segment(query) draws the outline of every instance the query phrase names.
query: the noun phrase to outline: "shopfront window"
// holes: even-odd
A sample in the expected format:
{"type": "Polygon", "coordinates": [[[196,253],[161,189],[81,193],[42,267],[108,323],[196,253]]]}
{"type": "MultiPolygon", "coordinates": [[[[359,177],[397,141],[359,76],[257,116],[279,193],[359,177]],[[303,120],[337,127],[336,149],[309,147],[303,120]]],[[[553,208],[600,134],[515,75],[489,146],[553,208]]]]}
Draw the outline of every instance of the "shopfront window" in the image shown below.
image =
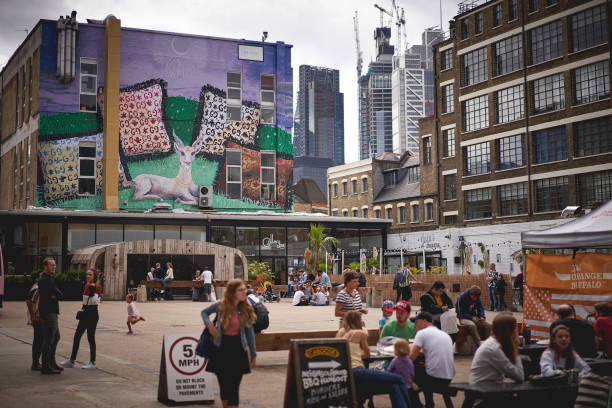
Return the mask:
{"type": "Polygon", "coordinates": [[[59,223],[39,223],[38,240],[38,253],[41,255],[60,254],[62,249],[62,225],[59,223]]]}
{"type": "Polygon", "coordinates": [[[96,229],[96,243],[101,244],[117,242],[123,242],[123,224],[97,224],[96,229]]]}
{"type": "Polygon", "coordinates": [[[236,227],[236,248],[242,251],[245,256],[258,256],[259,246],[259,228],[255,227],[236,227]]]}
{"type": "Polygon", "coordinates": [[[338,250],[342,250],[350,252],[354,252],[358,253],[360,247],[359,236],[359,230],[357,229],[340,228],[336,230],[336,237],[338,240],[338,250]]]}
{"type": "Polygon", "coordinates": [[[361,248],[371,250],[375,247],[380,249],[382,246],[382,238],[381,231],[377,229],[361,229],[361,248]]]}
{"type": "Polygon", "coordinates": [[[124,239],[126,242],[131,241],[146,240],[150,240],[154,239],[153,225],[132,225],[126,224],[124,232],[124,239]]]}
{"type": "Polygon", "coordinates": [[[181,240],[189,240],[205,242],[206,240],[206,230],[204,226],[189,226],[183,225],[181,228],[181,240]]]}
{"type": "Polygon", "coordinates": [[[155,225],[155,239],[180,239],[180,226],[176,225],[155,225]]]}
{"type": "Polygon", "coordinates": [[[272,255],[281,256],[285,256],[286,252],[286,245],[285,228],[261,228],[261,242],[260,240],[261,254],[263,256],[268,256],[272,255]]]}
{"type": "Polygon", "coordinates": [[[216,244],[221,245],[232,247],[235,247],[235,236],[234,227],[230,226],[217,226],[211,228],[211,241],[216,244]]]}
{"type": "Polygon", "coordinates": [[[95,244],[95,224],[68,224],[68,251],[70,251],[86,247],[95,244]]]}

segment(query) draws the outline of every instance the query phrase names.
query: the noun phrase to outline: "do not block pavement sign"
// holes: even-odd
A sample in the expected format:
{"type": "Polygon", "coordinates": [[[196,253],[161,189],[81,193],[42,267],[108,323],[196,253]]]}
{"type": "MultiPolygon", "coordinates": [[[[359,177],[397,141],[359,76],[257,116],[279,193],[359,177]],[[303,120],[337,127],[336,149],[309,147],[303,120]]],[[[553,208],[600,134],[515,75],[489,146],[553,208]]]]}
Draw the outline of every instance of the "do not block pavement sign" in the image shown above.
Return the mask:
{"type": "Polygon", "coordinates": [[[205,371],[206,359],[196,355],[195,352],[200,335],[187,335],[165,334],[163,340],[158,391],[158,400],[168,405],[176,405],[184,403],[214,403],[213,377],[211,373],[205,371]]]}
{"type": "Polygon", "coordinates": [[[349,345],[347,339],[333,338],[321,339],[293,340],[289,353],[289,359],[285,391],[284,408],[326,407],[349,408],[357,407],[357,402],[351,365],[349,345]]]}

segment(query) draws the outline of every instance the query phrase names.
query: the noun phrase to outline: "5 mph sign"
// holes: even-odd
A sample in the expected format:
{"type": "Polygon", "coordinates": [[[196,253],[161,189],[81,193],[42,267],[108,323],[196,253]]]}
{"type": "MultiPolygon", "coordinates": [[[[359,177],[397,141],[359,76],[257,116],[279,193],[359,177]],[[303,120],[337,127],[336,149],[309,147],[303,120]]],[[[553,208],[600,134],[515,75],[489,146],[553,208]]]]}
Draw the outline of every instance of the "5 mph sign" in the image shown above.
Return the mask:
{"type": "Polygon", "coordinates": [[[206,359],[196,355],[195,350],[198,343],[199,335],[182,335],[166,334],[163,341],[158,392],[158,400],[168,405],[183,402],[214,402],[213,387],[213,379],[212,374],[205,371],[206,359]]]}

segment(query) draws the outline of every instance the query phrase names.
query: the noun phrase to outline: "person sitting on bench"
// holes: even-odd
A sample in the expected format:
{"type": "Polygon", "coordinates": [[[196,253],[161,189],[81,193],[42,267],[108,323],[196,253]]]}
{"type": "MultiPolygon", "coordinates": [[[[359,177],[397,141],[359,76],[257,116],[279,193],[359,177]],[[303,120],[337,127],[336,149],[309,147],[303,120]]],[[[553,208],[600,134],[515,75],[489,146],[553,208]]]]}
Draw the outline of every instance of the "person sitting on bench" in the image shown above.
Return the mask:
{"type": "Polygon", "coordinates": [[[460,320],[460,324],[465,325],[469,331],[477,345],[480,346],[482,339],[486,340],[489,336],[491,331],[491,324],[485,320],[485,315],[484,308],[480,300],[481,290],[478,286],[474,285],[462,293],[457,300],[457,315],[460,320]],[[482,338],[479,333],[479,328],[483,333],[482,338]]]}
{"type": "Polygon", "coordinates": [[[441,281],[435,281],[430,289],[422,295],[420,299],[421,303],[421,310],[431,314],[436,327],[441,328],[440,323],[440,318],[442,314],[451,309],[453,309],[453,303],[449,296],[445,293],[445,284],[441,281]]]}

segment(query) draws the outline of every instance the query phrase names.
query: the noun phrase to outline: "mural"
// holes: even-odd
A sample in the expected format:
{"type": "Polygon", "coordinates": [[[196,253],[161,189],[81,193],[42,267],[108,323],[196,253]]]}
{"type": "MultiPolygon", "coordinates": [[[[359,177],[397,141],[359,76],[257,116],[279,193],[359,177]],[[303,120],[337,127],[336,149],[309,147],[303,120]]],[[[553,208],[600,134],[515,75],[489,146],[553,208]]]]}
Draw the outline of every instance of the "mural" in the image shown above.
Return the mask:
{"type": "MultiPolygon", "coordinates": [[[[265,47],[265,63],[237,60],[237,42],[200,37],[183,37],[171,34],[131,30],[122,32],[121,83],[119,107],[120,209],[150,209],[155,202],[164,201],[176,208],[194,209],[197,205],[198,185],[214,186],[213,208],[222,211],[269,209],[288,211],[292,206],[291,178],[293,149],[290,132],[292,119],[290,54],[283,56],[286,67],[279,70],[280,54],[275,46],[265,47]],[[226,194],[225,152],[227,148],[242,149],[242,199],[229,199],[226,194]],[[276,75],[276,125],[260,124],[260,77],[262,73],[276,75]],[[242,72],[242,116],[240,121],[228,120],[225,85],[228,70],[242,72]],[[273,201],[261,199],[260,150],[274,151],[276,156],[276,195],[273,201]]],[[[102,209],[101,189],[102,171],[103,76],[102,61],[103,38],[98,27],[85,24],[80,27],[80,38],[76,57],[98,58],[98,112],[78,112],[78,64],[77,80],[70,84],[59,83],[50,73],[55,70],[54,50],[41,56],[41,114],[39,130],[39,148],[38,205],[82,209],[102,209]],[[96,168],[95,195],[79,196],[78,186],[79,168],[79,143],[96,141],[96,168]]],[[[43,29],[43,42],[54,43],[52,24],[43,29]]]]}

